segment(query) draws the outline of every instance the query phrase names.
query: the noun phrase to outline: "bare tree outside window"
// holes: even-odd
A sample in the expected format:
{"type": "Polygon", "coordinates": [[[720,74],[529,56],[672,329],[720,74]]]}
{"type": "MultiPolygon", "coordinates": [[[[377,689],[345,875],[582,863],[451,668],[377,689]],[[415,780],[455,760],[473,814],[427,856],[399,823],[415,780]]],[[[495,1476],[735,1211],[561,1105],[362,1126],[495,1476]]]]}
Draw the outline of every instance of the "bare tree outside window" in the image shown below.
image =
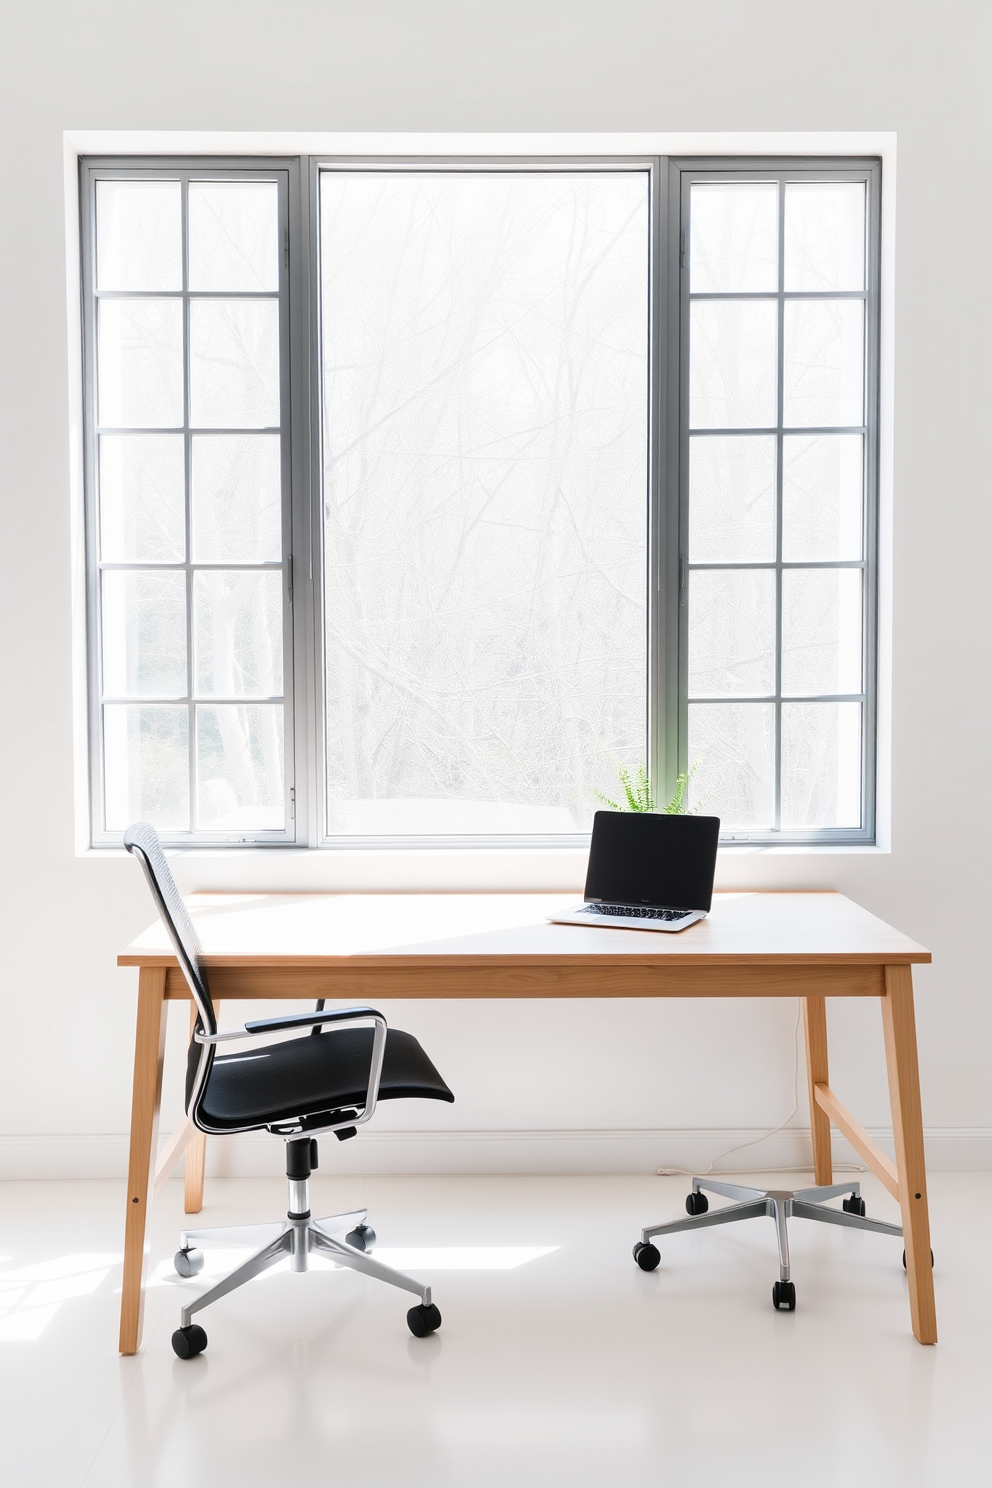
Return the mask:
{"type": "Polygon", "coordinates": [[[588,830],[597,790],[614,784],[616,761],[644,757],[646,730],[649,269],[648,172],[420,173],[325,171],[320,177],[327,790],[330,833],[570,833],[588,830]]]}

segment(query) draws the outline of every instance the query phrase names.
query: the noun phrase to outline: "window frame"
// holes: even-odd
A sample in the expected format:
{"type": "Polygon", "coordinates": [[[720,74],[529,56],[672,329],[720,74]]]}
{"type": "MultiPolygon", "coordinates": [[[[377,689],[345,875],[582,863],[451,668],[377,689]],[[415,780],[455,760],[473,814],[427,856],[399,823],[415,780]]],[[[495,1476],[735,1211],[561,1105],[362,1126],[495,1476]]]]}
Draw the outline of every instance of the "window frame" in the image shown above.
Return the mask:
{"type": "Polygon", "coordinates": [[[654,155],[328,155],[90,156],[79,158],[82,299],[84,508],[90,845],[119,846],[122,833],[104,831],[98,519],[96,480],[95,198],[98,179],[215,178],[220,173],[286,174],[286,266],[281,269],[280,296],[288,306],[281,331],[284,510],[284,671],[286,830],[279,832],[162,832],[163,842],[174,847],[274,846],[372,851],[443,849],[481,850],[574,849],[588,845],[588,834],[535,835],[333,836],[327,834],[324,698],[322,462],[320,343],[319,181],[322,170],[565,171],[646,170],[649,174],[649,338],[645,585],[647,636],[645,755],[657,797],[667,800],[688,764],[687,625],[681,598],[688,562],[687,312],[688,276],[681,267],[682,194],[697,175],[786,172],[867,181],[865,585],[862,827],[727,833],[720,843],[791,847],[870,846],[875,842],[877,708],[880,217],[881,163],[877,157],[664,156],[654,155]]]}
{"type": "MultiPolygon", "coordinates": [[[[298,294],[293,292],[293,223],[300,218],[299,160],[280,157],[133,156],[80,158],[80,238],[84,504],[87,708],[90,843],[93,848],[120,845],[123,831],[106,829],[103,707],[102,575],[105,570],[183,571],[186,575],[186,637],[189,797],[190,821],[195,810],[196,753],[193,723],[196,694],[193,675],[192,574],[200,569],[243,567],[250,571],[264,566],[193,562],[190,542],[191,439],[194,432],[189,418],[189,307],[193,299],[226,297],[211,291],[191,291],[188,286],[186,212],[188,182],[199,180],[271,181],[277,183],[280,234],[278,303],[279,309],[281,520],[281,555],[283,635],[284,828],[248,830],[162,829],[162,839],[171,846],[298,845],[301,732],[298,713],[301,677],[298,616],[295,600],[296,543],[295,498],[299,485],[297,423],[300,327],[293,325],[298,294]],[[184,445],[185,559],[178,563],[104,562],[100,546],[99,457],[97,338],[98,304],[103,297],[134,298],[179,298],[183,308],[183,428],[146,431],[182,434],[184,445]],[[180,181],[182,185],[182,288],[178,291],[98,291],[96,281],[96,200],[99,181],[180,181]]],[[[131,706],[144,706],[146,699],[128,699],[131,706]]]]}
{"type": "MultiPolygon", "coordinates": [[[[689,562],[689,264],[687,255],[689,195],[692,183],[757,179],[780,182],[807,181],[864,182],[866,193],[864,424],[863,544],[861,562],[825,562],[823,567],[859,567],[864,574],[862,608],[861,822],[859,827],[738,829],[721,833],[721,846],[862,847],[876,844],[878,705],[878,620],[881,205],[881,160],[876,157],[693,156],[669,158],[668,290],[678,334],[668,343],[669,373],[666,478],[669,560],[665,573],[667,701],[664,756],[658,762],[658,777],[671,792],[679,773],[689,770],[688,718],[689,698],[688,657],[689,607],[684,601],[693,567],[711,568],[713,564],[689,562]]],[[[773,568],[776,575],[775,814],[778,819],[781,802],[781,615],[782,572],[817,565],[806,562],[782,562],[782,445],[784,426],[782,408],[783,314],[789,298],[829,298],[829,293],[787,292],[781,283],[773,295],[779,308],[776,443],[776,554],[774,562],[739,566],[773,568]]],[[[784,228],[780,204],[778,249],[781,257],[784,228]]],[[[818,694],[800,699],[816,702],[818,694]]]]}
{"type": "Polygon", "coordinates": [[[323,703],[324,651],[324,525],[322,520],[323,458],[320,358],[320,247],[319,194],[321,173],[325,170],[500,173],[593,172],[642,171],[648,174],[649,209],[648,364],[645,556],[644,592],[647,629],[644,738],[645,758],[651,758],[652,717],[655,711],[652,683],[657,671],[656,527],[660,501],[660,361],[662,298],[657,291],[662,242],[661,217],[665,200],[665,158],[651,155],[407,156],[337,156],[328,154],[309,157],[310,243],[312,326],[311,396],[313,497],[311,534],[314,683],[319,716],[316,722],[320,745],[313,785],[315,835],[310,839],[318,848],[352,850],[495,850],[572,849],[588,846],[589,833],[548,834],[444,834],[366,835],[328,834],[325,757],[325,710],[323,703]]]}

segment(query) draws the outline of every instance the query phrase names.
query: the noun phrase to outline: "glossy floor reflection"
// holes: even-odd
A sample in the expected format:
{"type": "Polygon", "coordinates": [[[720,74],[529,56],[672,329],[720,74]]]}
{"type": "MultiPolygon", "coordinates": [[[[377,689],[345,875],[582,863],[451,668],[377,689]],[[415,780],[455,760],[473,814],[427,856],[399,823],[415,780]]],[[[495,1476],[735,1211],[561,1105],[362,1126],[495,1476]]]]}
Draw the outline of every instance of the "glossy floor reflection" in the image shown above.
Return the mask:
{"type": "MultiPolygon", "coordinates": [[[[992,1271],[985,1260],[992,1212],[992,1175],[937,1175],[931,1180],[940,1344],[922,1349],[911,1336],[899,1244],[883,1237],[794,1222],[791,1233],[797,1313],[774,1313],[769,1291],[777,1273],[772,1225],[764,1220],[666,1239],[659,1271],[640,1273],[629,1254],[642,1224],[680,1215],[687,1183],[677,1178],[331,1178],[314,1175],[315,1213],[368,1206],[383,1258],[430,1281],[445,1321],[438,1335],[418,1341],[406,1331],[406,1294],[324,1264],[302,1278],[279,1268],[201,1314],[211,1342],[204,1356],[183,1364],[168,1344],[184,1289],[170,1268],[181,1220],[182,1185],[170,1182],[154,1213],[143,1350],[132,1360],[116,1355],[122,1186],[114,1182],[3,1183],[4,1320],[0,1478],[12,1488],[277,1488],[293,1480],[381,1488],[601,1488],[618,1481],[728,1488],[804,1487],[981,1488],[992,1480],[992,1271]]],[[[212,1180],[200,1225],[242,1224],[278,1217],[285,1196],[279,1181],[212,1180]]],[[[893,1203],[871,1179],[861,1179],[871,1214],[896,1219],[893,1203]]],[[[230,1249],[207,1258],[207,1273],[221,1274],[237,1261],[230,1249]]]]}

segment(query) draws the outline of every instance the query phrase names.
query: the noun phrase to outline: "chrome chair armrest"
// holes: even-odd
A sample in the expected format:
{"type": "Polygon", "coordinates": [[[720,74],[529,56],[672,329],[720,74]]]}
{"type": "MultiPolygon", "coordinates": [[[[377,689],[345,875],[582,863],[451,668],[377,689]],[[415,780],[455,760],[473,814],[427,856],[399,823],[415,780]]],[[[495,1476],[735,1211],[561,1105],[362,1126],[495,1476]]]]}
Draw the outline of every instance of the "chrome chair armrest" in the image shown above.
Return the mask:
{"type": "Polygon", "coordinates": [[[215,1045],[219,1043],[234,1040],[243,1040],[256,1036],[243,1030],[219,1031],[213,1034],[207,1034],[199,1030],[194,1031],[193,1040],[197,1043],[203,1045],[215,1045]]]}
{"type": "Polygon", "coordinates": [[[200,1031],[194,1032],[194,1041],[206,1045],[215,1045],[222,1042],[255,1038],[275,1032],[334,1023],[374,1021],[373,1043],[368,1085],[362,1115],[349,1124],[356,1126],[367,1122],[374,1113],[377,1101],[386,1041],[387,1024],[384,1015],[370,1007],[357,1006],[309,1013],[283,1015],[272,1018],[247,1022],[242,1030],[206,1034],[200,1031]]]}
{"type": "Polygon", "coordinates": [[[310,1013],[288,1014],[262,1020],[254,1020],[245,1024],[244,1028],[253,1035],[258,1032],[272,1032],[307,1026],[320,1025],[330,1023],[373,1019],[385,1026],[386,1020],[380,1012],[370,1007],[356,1006],[348,1008],[315,1011],[310,1013]]]}

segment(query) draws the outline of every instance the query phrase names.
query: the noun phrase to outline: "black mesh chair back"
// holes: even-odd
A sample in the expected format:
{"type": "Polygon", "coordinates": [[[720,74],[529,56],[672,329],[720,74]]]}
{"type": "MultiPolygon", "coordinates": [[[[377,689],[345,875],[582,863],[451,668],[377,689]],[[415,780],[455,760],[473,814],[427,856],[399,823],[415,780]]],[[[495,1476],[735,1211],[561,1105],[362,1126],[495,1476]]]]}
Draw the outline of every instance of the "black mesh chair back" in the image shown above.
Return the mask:
{"type": "Polygon", "coordinates": [[[144,821],[129,826],[124,835],[124,845],[140,862],[153,897],[173,945],[181,969],[190,989],[198,1014],[197,1026],[201,1032],[212,1034],[217,1032],[216,1019],[205,972],[200,963],[202,948],[193,923],[176,886],[154,827],[144,821]]]}

